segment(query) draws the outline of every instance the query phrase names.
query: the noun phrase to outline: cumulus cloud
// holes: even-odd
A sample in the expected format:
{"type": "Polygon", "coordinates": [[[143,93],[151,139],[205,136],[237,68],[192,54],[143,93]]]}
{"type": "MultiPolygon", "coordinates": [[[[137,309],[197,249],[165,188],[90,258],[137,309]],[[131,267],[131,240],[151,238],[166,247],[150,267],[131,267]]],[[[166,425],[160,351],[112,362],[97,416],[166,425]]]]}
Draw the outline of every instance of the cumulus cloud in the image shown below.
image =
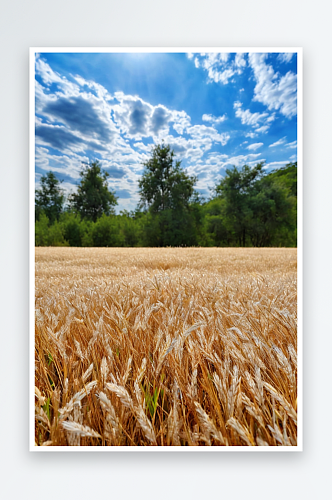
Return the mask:
{"type": "Polygon", "coordinates": [[[273,147],[277,147],[277,146],[285,144],[286,140],[286,137],[284,137],[275,142],[269,145],[269,148],[273,147]]]}
{"type": "Polygon", "coordinates": [[[81,96],[73,97],[59,97],[47,103],[42,112],[49,117],[53,121],[60,121],[65,124],[73,131],[77,131],[86,136],[95,137],[102,141],[110,141],[112,134],[110,121],[103,117],[103,111],[98,108],[98,102],[94,103],[92,98],[88,99],[81,96]]]}
{"type": "Polygon", "coordinates": [[[227,133],[218,133],[214,127],[208,127],[204,125],[195,125],[187,128],[187,134],[191,135],[195,140],[204,142],[204,139],[214,142],[219,143],[223,146],[227,144],[228,140],[230,139],[230,135],[227,133]]]}
{"type": "Polygon", "coordinates": [[[146,145],[142,142],[135,142],[133,145],[134,147],[138,149],[146,152],[150,152],[151,150],[152,144],[148,144],[146,145]]]}
{"type": "MultiPolygon", "coordinates": [[[[202,114],[202,124],[192,123],[191,117],[185,110],[168,108],[162,102],[151,104],[137,95],[126,94],[120,91],[111,93],[101,84],[78,75],[64,77],[52,69],[41,57],[37,58],[35,91],[36,101],[36,170],[37,186],[41,175],[50,170],[54,171],[63,182],[62,186],[68,191],[74,189],[78,182],[82,161],[88,162],[97,158],[103,167],[110,175],[108,182],[110,189],[115,190],[119,200],[118,210],[124,209],[133,210],[139,200],[138,181],[144,169],[144,163],[149,159],[152,146],[163,141],[171,147],[187,172],[199,177],[198,190],[208,196],[208,186],[215,185],[216,177],[232,166],[255,165],[262,155],[255,152],[264,145],[259,134],[267,133],[272,123],[276,119],[278,108],[253,113],[239,101],[234,102],[234,113],[244,127],[243,132],[235,130],[219,133],[220,125],[228,119],[226,115],[202,114]],[[249,139],[256,139],[255,143],[242,142],[241,146],[249,154],[235,155],[231,144],[240,144],[243,134],[249,139]],[[225,151],[230,154],[223,154],[219,151],[225,151]]],[[[208,75],[209,81],[225,84],[231,82],[249,66],[247,54],[189,54],[188,59],[208,75]]],[[[294,141],[284,145],[293,153],[298,144],[294,141]]],[[[248,102],[244,89],[240,89],[242,102],[248,102]]],[[[272,81],[281,83],[279,74],[272,81]]],[[[232,127],[232,120],[225,122],[232,127]]],[[[272,149],[269,160],[274,157],[272,149]]]]}
{"type": "Polygon", "coordinates": [[[146,137],[150,135],[150,129],[151,119],[153,112],[153,106],[145,102],[137,96],[126,95],[122,92],[116,92],[115,96],[119,104],[113,104],[112,108],[114,120],[116,124],[122,132],[128,135],[142,137],[146,137]]]}
{"type": "MultiPolygon", "coordinates": [[[[73,146],[80,146],[83,144],[83,140],[72,133],[69,130],[62,126],[53,126],[46,124],[36,124],[35,131],[36,137],[40,140],[42,144],[48,145],[60,151],[64,151],[73,146]]],[[[81,149],[80,147],[77,149],[81,149]]]]}
{"type": "Polygon", "coordinates": [[[266,63],[269,54],[249,53],[249,63],[253,71],[256,84],[254,91],[254,100],[263,103],[270,110],[277,110],[289,119],[297,114],[297,75],[290,71],[282,76],[275,72],[272,66],[266,63]]]}
{"type": "Polygon", "coordinates": [[[252,150],[254,151],[258,149],[264,145],[261,141],[260,143],[255,143],[251,144],[248,146],[247,147],[248,150],[252,150]]]}
{"type": "Polygon", "coordinates": [[[153,134],[156,135],[163,129],[168,129],[168,122],[169,122],[171,118],[171,114],[167,109],[165,106],[160,105],[156,107],[155,108],[152,114],[151,121],[151,129],[153,134]]]}
{"type": "Polygon", "coordinates": [[[173,111],[172,114],[173,129],[179,134],[182,135],[186,129],[190,126],[191,126],[191,119],[188,114],[184,111],[173,111]]]}
{"type": "Polygon", "coordinates": [[[214,53],[207,53],[195,54],[194,58],[192,53],[187,56],[190,60],[194,59],[195,68],[203,68],[208,74],[208,81],[211,82],[220,83],[226,85],[234,77],[242,74],[243,71],[247,64],[245,53],[214,53]]]}

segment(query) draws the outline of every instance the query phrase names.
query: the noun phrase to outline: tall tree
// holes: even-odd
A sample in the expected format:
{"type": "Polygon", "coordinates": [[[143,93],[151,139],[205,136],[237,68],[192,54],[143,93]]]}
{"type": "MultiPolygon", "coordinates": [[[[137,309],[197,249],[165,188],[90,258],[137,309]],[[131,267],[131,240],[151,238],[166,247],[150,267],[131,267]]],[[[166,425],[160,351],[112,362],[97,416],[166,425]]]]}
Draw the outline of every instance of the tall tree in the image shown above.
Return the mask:
{"type": "Polygon", "coordinates": [[[153,148],[151,158],[143,164],[145,168],[143,175],[139,182],[140,194],[140,207],[146,209],[150,216],[149,224],[146,234],[148,244],[156,246],[169,246],[192,245],[196,244],[197,238],[195,213],[191,205],[195,194],[194,188],[197,178],[189,175],[182,169],[180,161],[175,161],[174,152],[169,145],[161,144],[153,148]]]}
{"type": "Polygon", "coordinates": [[[117,197],[115,196],[115,192],[109,190],[107,182],[109,175],[107,172],[101,170],[101,166],[97,160],[87,165],[84,165],[80,173],[81,180],[76,193],[71,194],[69,198],[69,204],[72,209],[80,214],[82,218],[95,222],[104,214],[109,215],[114,213],[114,206],[117,205],[117,197]]]}
{"type": "Polygon", "coordinates": [[[246,246],[249,224],[252,217],[252,213],[250,205],[250,199],[255,182],[263,177],[263,163],[258,163],[255,168],[251,168],[247,165],[244,165],[241,170],[235,167],[226,170],[226,175],[215,188],[216,195],[224,199],[224,223],[229,232],[233,235],[239,246],[246,246]]]}
{"type": "Polygon", "coordinates": [[[38,221],[42,212],[44,212],[52,225],[57,219],[58,221],[60,215],[63,210],[64,200],[64,196],[63,191],[60,186],[61,182],[57,178],[54,173],[50,171],[46,175],[41,177],[41,187],[35,191],[35,219],[38,221]]]}

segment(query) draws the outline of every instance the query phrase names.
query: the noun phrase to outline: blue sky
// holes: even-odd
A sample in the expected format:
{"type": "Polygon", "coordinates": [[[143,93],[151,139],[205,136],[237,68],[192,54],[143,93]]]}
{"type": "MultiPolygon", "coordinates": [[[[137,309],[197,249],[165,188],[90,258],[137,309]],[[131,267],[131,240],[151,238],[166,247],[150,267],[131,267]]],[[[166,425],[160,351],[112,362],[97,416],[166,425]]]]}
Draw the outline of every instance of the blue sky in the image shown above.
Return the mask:
{"type": "Polygon", "coordinates": [[[139,200],[138,181],[144,170],[143,162],[149,159],[152,146],[163,141],[170,145],[188,173],[198,177],[196,188],[203,198],[209,199],[210,191],[231,166],[254,165],[263,161],[268,171],[297,160],[297,54],[285,53],[189,53],[42,53],[36,55],[36,130],[35,143],[36,187],[41,176],[52,170],[61,181],[66,193],[74,191],[80,180],[81,163],[97,159],[109,174],[108,183],[118,197],[117,211],[135,209],[139,200]]]}

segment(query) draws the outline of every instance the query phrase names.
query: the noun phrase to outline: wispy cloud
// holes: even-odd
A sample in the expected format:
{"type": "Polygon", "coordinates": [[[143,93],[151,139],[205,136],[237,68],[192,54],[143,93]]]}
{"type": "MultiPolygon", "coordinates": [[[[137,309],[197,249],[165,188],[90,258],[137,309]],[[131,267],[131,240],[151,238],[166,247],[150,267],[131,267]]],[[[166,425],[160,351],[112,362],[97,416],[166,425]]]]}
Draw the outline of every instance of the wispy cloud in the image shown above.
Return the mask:
{"type": "Polygon", "coordinates": [[[290,71],[282,76],[275,72],[271,64],[267,64],[268,54],[251,53],[249,56],[249,64],[253,70],[256,83],[253,100],[263,103],[270,110],[277,110],[285,116],[289,118],[297,114],[297,75],[290,71]]]}
{"type": "Polygon", "coordinates": [[[275,118],[275,114],[270,114],[265,112],[261,113],[257,112],[251,113],[249,109],[243,110],[241,101],[235,101],[233,105],[235,112],[235,117],[240,118],[242,125],[248,125],[254,128],[254,132],[250,132],[246,134],[246,138],[247,137],[255,138],[260,133],[265,133],[269,130],[271,123],[275,118]]]}
{"type": "Polygon", "coordinates": [[[294,141],[289,143],[285,146],[288,148],[294,149],[297,148],[297,141],[294,141]]]}
{"type": "Polygon", "coordinates": [[[248,150],[252,150],[254,151],[258,149],[264,145],[261,141],[260,143],[255,143],[251,144],[248,146],[247,147],[248,150]]]}
{"type": "Polygon", "coordinates": [[[286,137],[284,137],[275,142],[269,145],[269,148],[274,147],[281,146],[279,145],[284,145],[286,141],[286,137]]]}
{"type": "Polygon", "coordinates": [[[294,55],[294,53],[280,53],[277,58],[280,62],[285,63],[289,63],[292,59],[294,55]]]}

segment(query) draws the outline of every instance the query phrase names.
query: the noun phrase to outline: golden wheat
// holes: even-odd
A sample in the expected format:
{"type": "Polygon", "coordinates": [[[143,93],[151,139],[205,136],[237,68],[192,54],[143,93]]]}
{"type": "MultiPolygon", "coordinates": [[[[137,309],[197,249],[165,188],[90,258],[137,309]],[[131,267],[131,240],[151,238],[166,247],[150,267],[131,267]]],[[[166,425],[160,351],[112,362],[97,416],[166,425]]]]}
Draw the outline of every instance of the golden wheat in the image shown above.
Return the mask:
{"type": "Polygon", "coordinates": [[[36,248],[35,406],[36,410],[35,441],[39,446],[295,446],[297,442],[297,307],[296,249],[249,249],[184,248],[154,249],[36,248]]]}

